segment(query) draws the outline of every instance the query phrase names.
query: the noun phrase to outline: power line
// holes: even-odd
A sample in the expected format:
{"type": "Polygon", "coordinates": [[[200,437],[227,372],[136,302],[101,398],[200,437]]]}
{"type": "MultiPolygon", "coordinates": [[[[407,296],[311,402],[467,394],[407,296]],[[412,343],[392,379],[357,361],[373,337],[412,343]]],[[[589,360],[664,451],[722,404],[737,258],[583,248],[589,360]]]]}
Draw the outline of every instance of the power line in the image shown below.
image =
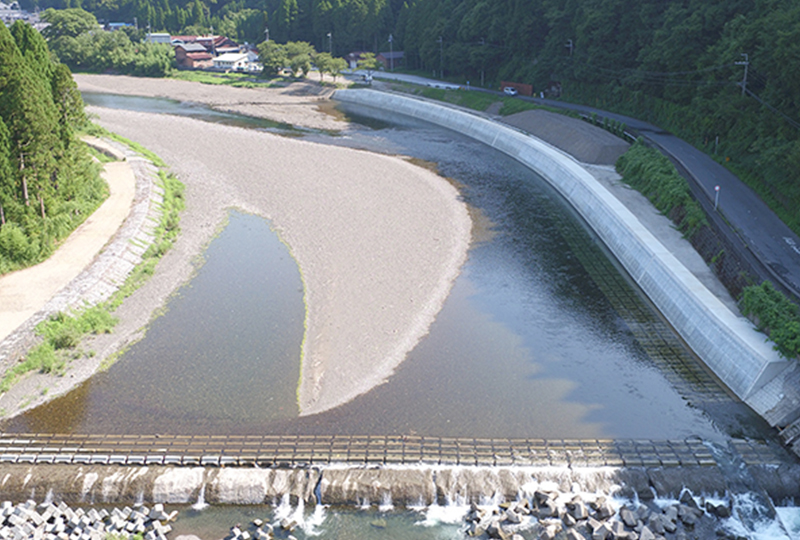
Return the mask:
{"type": "Polygon", "coordinates": [[[730,63],[695,70],[675,71],[666,72],[642,70],[638,69],[624,68],[620,70],[611,70],[611,69],[594,66],[596,69],[606,71],[631,74],[641,74],[647,76],[651,75],[666,76],[688,75],[693,74],[705,73],[719,70],[731,67],[736,64],[730,63]]]}
{"type": "Polygon", "coordinates": [[[685,71],[666,72],[626,69],[617,70],[586,64],[581,64],[584,68],[598,72],[647,84],[656,84],[666,86],[682,86],[686,87],[695,86],[723,86],[733,84],[729,81],[703,80],[685,78],[686,75],[703,74],[732,67],[734,64],[726,64],[697,70],[685,71]]]}
{"type": "Polygon", "coordinates": [[[787,123],[796,129],[800,130],[800,122],[798,122],[793,119],[766,102],[750,90],[749,89],[745,89],[746,94],[751,96],[768,109],[784,118],[787,123]]]}

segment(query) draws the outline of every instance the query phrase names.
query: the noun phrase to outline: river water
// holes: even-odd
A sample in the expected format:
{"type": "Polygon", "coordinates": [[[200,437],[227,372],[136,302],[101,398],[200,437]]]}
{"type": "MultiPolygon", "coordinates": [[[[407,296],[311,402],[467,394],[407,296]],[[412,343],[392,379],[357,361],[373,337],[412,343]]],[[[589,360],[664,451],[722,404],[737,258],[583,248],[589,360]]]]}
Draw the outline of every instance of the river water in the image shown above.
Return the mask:
{"type": "MultiPolygon", "coordinates": [[[[419,122],[388,123],[364,117],[342,136],[306,133],[310,140],[411,156],[424,161],[458,185],[475,218],[475,238],[463,271],[429,333],[387,383],[331,412],[299,419],[295,399],[303,325],[302,287],[296,266],[265,220],[234,212],[222,233],[211,244],[196,277],[169,301],[167,312],[152,323],[145,338],[133,346],[113,367],[65,395],[8,423],[9,431],[120,433],[194,433],[413,434],[438,436],[540,438],[682,438],[693,436],[721,442],[731,435],[767,436],[770,432],[758,418],[717,385],[569,207],[541,178],[501,153],[452,132],[419,122]]],[[[277,127],[166,100],[87,95],[87,102],[161,113],[171,112],[258,129],[277,127]]]]}
{"type": "MultiPolygon", "coordinates": [[[[353,127],[342,135],[291,131],[283,133],[325,143],[411,156],[427,163],[458,186],[475,219],[474,238],[468,260],[443,308],[426,336],[388,382],[334,411],[299,419],[295,399],[303,326],[302,282],[294,260],[263,218],[233,212],[221,234],[211,242],[195,278],[170,299],[165,313],[152,322],[144,339],[131,347],[114,366],[67,394],[6,423],[4,430],[22,432],[233,434],[295,433],[310,434],[408,434],[437,436],[539,438],[634,438],[677,439],[696,436],[722,445],[731,437],[772,438],[767,425],[718,385],[634,285],[592,233],[546,182],[505,155],[450,131],[405,119],[398,123],[351,115],[353,127]]],[[[200,119],[278,132],[283,128],[165,100],[86,95],[86,103],[171,114],[188,114],[200,119]]],[[[378,537],[380,529],[370,525],[374,515],[352,520],[352,513],[324,520],[329,530],[322,538],[378,537]]],[[[206,520],[212,530],[226,520],[215,510],[190,513],[198,528],[206,520]]],[[[403,513],[393,517],[404,531],[419,531],[420,516],[403,513]]],[[[457,527],[440,524],[426,538],[460,538],[457,527]]]]}

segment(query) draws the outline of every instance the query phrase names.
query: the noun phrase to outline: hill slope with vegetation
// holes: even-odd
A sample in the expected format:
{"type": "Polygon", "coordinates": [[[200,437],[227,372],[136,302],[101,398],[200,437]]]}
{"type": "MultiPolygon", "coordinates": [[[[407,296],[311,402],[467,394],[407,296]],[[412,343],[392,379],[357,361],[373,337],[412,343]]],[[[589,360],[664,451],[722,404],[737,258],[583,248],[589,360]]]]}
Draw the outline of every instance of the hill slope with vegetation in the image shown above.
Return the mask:
{"type": "Polygon", "coordinates": [[[188,34],[212,31],[241,41],[262,42],[268,27],[270,39],[281,43],[302,41],[340,57],[351,51],[388,51],[390,34],[394,50],[404,50],[407,67],[457,81],[494,87],[503,79],[531,84],[536,92],[560,86],[563,98],[635,116],[659,125],[712,154],[742,177],[796,232],[800,233],[800,103],[794,98],[800,94],[800,4],[791,0],[733,0],[726,2],[637,0],[106,0],[22,0],[23,8],[83,7],[102,21],[138,21],[139,27],[188,34]]]}
{"type": "Polygon", "coordinates": [[[0,273],[31,265],[48,257],[60,240],[64,238],[99,206],[106,196],[107,190],[96,166],[92,163],[85,145],[76,138],[75,130],[86,122],[83,111],[83,103],[68,67],[52,61],[47,45],[41,35],[26,23],[17,22],[10,29],[0,23],[0,273]]]}

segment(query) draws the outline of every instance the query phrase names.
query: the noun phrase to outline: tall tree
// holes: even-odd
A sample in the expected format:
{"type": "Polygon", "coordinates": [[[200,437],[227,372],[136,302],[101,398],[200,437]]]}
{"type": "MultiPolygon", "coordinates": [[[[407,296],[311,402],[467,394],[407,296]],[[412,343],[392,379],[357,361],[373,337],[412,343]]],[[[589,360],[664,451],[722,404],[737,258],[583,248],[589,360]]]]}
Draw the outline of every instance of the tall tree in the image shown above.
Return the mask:
{"type": "Polygon", "coordinates": [[[75,37],[86,32],[99,28],[97,21],[94,15],[80,8],[74,8],[59,10],[48,8],[42,15],[42,20],[50,24],[42,32],[43,36],[49,40],[61,36],[66,36],[75,37]]]}
{"type": "Polygon", "coordinates": [[[49,82],[42,78],[26,63],[6,25],[0,25],[0,97],[0,113],[10,132],[12,143],[13,163],[17,172],[24,204],[29,206],[32,198],[38,202],[41,215],[45,215],[46,201],[53,189],[52,176],[56,167],[55,158],[62,154],[63,146],[58,136],[58,116],[53,100],[49,82]]]}
{"type": "Polygon", "coordinates": [[[12,166],[11,159],[11,140],[9,130],[0,116],[0,227],[6,224],[5,208],[7,208],[10,203],[13,204],[13,194],[16,188],[16,180],[12,166]]]}

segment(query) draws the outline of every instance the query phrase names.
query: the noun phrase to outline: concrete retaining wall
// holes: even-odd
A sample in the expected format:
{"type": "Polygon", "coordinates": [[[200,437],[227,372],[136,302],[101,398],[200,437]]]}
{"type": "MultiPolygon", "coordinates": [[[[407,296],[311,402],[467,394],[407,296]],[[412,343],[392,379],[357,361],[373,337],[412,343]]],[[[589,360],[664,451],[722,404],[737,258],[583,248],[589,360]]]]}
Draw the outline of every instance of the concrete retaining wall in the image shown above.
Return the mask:
{"type": "Polygon", "coordinates": [[[747,320],[733,313],[712,294],[648,231],[629,210],[595,180],[593,176],[571,157],[538,139],[487,119],[452,107],[404,96],[370,90],[339,90],[333,97],[350,106],[366,106],[427,121],[455,131],[491,146],[516,159],[542,176],[553,185],[582,216],[614,254],[632,277],[703,362],[740,398],[744,400],[788,366],[747,320]]]}

